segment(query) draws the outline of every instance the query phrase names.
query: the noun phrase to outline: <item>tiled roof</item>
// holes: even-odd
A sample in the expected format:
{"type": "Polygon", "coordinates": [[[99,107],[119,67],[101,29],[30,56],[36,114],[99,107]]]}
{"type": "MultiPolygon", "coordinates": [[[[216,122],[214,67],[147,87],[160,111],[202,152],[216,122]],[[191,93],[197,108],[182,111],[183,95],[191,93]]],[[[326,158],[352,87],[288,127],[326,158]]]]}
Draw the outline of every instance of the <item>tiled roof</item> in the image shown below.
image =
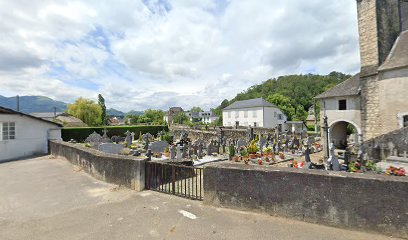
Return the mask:
{"type": "Polygon", "coordinates": [[[357,74],[345,81],[337,85],[323,93],[315,97],[315,99],[319,99],[335,97],[360,95],[359,94],[360,90],[360,76],[361,75],[357,74]]]}
{"type": "Polygon", "coordinates": [[[27,114],[13,110],[8,108],[2,107],[0,105],[0,114],[9,114],[20,115],[24,116],[37,120],[42,121],[47,123],[56,125],[60,127],[62,127],[62,125],[61,124],[50,121],[27,114]]]}
{"type": "Polygon", "coordinates": [[[257,98],[255,99],[245,100],[241,101],[237,101],[228,106],[229,107],[224,108],[224,110],[237,109],[247,108],[258,107],[277,107],[261,98],[257,98]]]}

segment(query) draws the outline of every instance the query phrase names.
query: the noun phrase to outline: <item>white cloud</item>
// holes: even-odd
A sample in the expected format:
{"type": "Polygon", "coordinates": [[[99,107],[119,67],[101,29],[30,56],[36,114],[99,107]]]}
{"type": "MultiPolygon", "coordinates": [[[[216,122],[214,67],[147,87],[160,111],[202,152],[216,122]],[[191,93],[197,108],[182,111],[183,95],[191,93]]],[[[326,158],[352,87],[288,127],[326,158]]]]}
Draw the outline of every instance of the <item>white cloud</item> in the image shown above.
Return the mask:
{"type": "Polygon", "coordinates": [[[333,70],[354,73],[359,69],[358,38],[355,0],[329,2],[321,0],[299,1],[292,0],[280,1],[260,0],[255,2],[250,0],[206,0],[200,1],[178,0],[153,0],[135,1],[131,0],[105,1],[39,1],[0,1],[0,70],[1,94],[9,96],[15,94],[44,95],[71,102],[81,96],[96,98],[97,93],[103,93],[109,106],[124,110],[154,108],[166,108],[177,105],[187,108],[197,104],[206,108],[215,107],[224,99],[229,99],[252,85],[278,75],[313,72],[325,74],[333,70]]]}

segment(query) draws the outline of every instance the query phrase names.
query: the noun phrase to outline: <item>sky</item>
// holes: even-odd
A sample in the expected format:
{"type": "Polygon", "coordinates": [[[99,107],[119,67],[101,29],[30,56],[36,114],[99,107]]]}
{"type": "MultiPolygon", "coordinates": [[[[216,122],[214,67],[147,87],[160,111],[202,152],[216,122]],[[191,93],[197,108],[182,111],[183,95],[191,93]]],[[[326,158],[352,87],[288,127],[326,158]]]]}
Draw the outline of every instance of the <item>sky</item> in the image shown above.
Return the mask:
{"type": "Polygon", "coordinates": [[[182,106],[185,110],[197,105],[206,110],[215,107],[224,99],[229,99],[251,86],[280,75],[313,73],[324,74],[336,71],[352,74],[358,72],[360,66],[359,57],[356,0],[332,1],[320,0],[118,0],[61,1],[57,0],[0,0],[0,95],[9,97],[16,95],[40,95],[70,103],[81,97],[96,100],[99,93],[104,96],[107,106],[124,111],[152,109],[167,109],[173,106],[182,106]]]}

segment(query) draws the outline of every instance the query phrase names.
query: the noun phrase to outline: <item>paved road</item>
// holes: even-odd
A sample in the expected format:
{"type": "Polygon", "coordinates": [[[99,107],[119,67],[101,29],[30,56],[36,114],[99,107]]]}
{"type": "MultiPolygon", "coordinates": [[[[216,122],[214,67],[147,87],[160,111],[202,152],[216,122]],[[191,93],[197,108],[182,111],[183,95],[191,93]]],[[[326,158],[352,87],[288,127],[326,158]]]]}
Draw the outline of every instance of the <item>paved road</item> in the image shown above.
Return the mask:
{"type": "Polygon", "coordinates": [[[86,239],[221,239],[343,239],[369,239],[373,240],[388,239],[386,236],[350,231],[263,215],[204,206],[201,202],[188,200],[163,194],[147,191],[138,193],[96,180],[66,161],[45,156],[38,158],[0,164],[0,239],[39,239],[43,240],[86,239]]]}

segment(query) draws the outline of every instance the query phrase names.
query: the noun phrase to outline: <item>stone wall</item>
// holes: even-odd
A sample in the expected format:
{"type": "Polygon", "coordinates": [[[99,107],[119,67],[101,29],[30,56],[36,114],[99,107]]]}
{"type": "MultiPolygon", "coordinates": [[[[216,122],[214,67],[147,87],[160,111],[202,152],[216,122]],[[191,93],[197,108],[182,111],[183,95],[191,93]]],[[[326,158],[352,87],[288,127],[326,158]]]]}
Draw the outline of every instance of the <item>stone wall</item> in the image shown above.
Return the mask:
{"type": "Polygon", "coordinates": [[[376,72],[379,65],[378,45],[377,22],[376,0],[357,0],[358,17],[358,21],[360,40],[360,46],[361,70],[361,76],[369,75],[376,72]]]}
{"type": "Polygon", "coordinates": [[[59,141],[50,141],[49,143],[50,154],[59,157],[63,157],[73,164],[82,167],[84,171],[88,173],[97,179],[107,182],[127,187],[137,191],[142,191],[145,186],[145,165],[146,159],[115,155],[110,154],[106,154],[90,148],[82,147],[80,145],[59,141]]]}
{"type": "Polygon", "coordinates": [[[345,173],[283,168],[270,168],[259,166],[240,165],[224,163],[219,165],[207,166],[204,170],[204,203],[212,206],[232,208],[236,209],[261,212],[276,216],[287,217],[314,223],[365,231],[377,232],[383,234],[389,234],[396,237],[408,238],[408,179],[404,177],[391,177],[379,175],[364,175],[345,173]]]}
{"type": "MultiPolygon", "coordinates": [[[[209,127],[206,129],[203,127],[191,128],[186,126],[182,126],[178,125],[179,126],[170,126],[170,130],[173,134],[175,139],[179,138],[182,132],[188,133],[188,136],[193,142],[199,139],[206,141],[217,140],[219,139],[220,133],[221,131],[219,127],[213,128],[215,127],[209,127]]],[[[237,129],[229,127],[222,127],[226,139],[232,139],[236,140],[243,139],[247,139],[248,132],[248,128],[239,128],[237,129]]],[[[266,128],[254,128],[254,134],[258,135],[262,135],[267,136],[265,135],[271,134],[271,135],[275,134],[275,130],[266,128]]]]}
{"type": "Polygon", "coordinates": [[[408,127],[399,129],[372,139],[364,143],[365,148],[369,158],[377,161],[384,160],[389,156],[402,155],[404,151],[408,153],[408,127]]]}

